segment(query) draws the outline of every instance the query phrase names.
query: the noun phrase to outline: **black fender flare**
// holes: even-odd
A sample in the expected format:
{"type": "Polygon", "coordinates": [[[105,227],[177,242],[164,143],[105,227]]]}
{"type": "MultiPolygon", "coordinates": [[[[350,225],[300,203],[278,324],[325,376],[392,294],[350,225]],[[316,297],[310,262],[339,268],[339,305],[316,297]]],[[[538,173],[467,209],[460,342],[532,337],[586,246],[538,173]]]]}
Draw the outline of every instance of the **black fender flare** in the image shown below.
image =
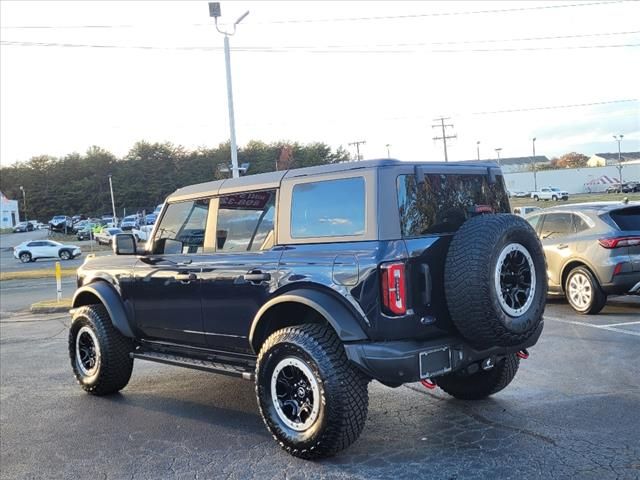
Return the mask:
{"type": "Polygon", "coordinates": [[[312,289],[305,288],[290,291],[273,298],[263,305],[254,317],[250,330],[249,337],[250,344],[255,351],[255,336],[261,321],[269,310],[276,305],[284,303],[298,303],[311,308],[324,318],[325,318],[342,342],[362,341],[368,338],[357,319],[354,313],[338,300],[328,293],[312,289]]]}
{"type": "Polygon", "coordinates": [[[82,297],[94,296],[105,306],[114,327],[123,335],[130,338],[136,338],[130,325],[128,316],[121,298],[114,288],[104,281],[98,281],[82,287],[76,290],[73,297],[72,304],[72,309],[91,304],[84,301],[82,297]]]}

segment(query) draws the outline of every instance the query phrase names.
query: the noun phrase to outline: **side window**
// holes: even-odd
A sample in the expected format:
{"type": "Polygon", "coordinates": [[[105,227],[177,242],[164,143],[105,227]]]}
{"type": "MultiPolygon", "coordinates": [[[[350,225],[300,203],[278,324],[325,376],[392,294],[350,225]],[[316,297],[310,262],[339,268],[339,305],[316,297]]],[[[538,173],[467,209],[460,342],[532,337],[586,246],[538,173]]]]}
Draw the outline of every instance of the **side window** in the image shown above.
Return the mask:
{"type": "Polygon", "coordinates": [[[585,220],[578,215],[572,215],[573,217],[574,223],[574,227],[576,232],[581,232],[586,230],[590,228],[588,224],[585,221],[585,220]]]}
{"type": "Polygon", "coordinates": [[[43,242],[42,242],[34,241],[36,242],[31,242],[26,246],[31,248],[34,247],[38,247],[43,245],[43,242]]]}
{"type": "Polygon", "coordinates": [[[154,254],[181,254],[201,253],[203,248],[206,224],[209,207],[209,198],[190,201],[173,203],[168,206],[159,226],[154,241],[154,254]]]}
{"type": "Polygon", "coordinates": [[[542,226],[541,239],[546,240],[561,238],[567,235],[574,233],[572,218],[572,215],[568,213],[551,213],[546,215],[542,226]]]}
{"type": "Polygon", "coordinates": [[[526,219],[536,231],[538,230],[538,226],[542,217],[541,215],[537,215],[535,216],[534,216],[527,218],[526,219]]]}
{"type": "Polygon", "coordinates": [[[272,248],[274,241],[274,223],[276,190],[229,195],[220,197],[216,233],[216,249],[220,252],[236,252],[257,251],[272,248]]]}
{"type": "Polygon", "coordinates": [[[291,210],[291,238],[297,238],[351,236],[363,235],[365,231],[365,181],[363,177],[350,178],[297,184],[293,187],[291,210]]]}

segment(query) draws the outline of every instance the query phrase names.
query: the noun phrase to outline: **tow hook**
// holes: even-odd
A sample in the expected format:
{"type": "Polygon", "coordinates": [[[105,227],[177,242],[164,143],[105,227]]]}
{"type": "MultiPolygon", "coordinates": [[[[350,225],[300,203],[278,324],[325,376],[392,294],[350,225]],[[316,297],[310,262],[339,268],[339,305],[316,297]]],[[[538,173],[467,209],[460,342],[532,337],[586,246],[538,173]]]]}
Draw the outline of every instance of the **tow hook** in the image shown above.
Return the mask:
{"type": "Polygon", "coordinates": [[[529,353],[527,349],[523,349],[523,350],[517,352],[516,355],[521,359],[528,359],[529,357],[529,353]]]}
{"type": "Polygon", "coordinates": [[[489,357],[484,360],[483,360],[481,364],[481,368],[486,371],[492,369],[495,365],[495,363],[492,357],[489,357]]]}
{"type": "Polygon", "coordinates": [[[429,379],[424,379],[419,382],[426,388],[429,389],[434,389],[437,387],[436,383],[433,382],[429,379]]]}

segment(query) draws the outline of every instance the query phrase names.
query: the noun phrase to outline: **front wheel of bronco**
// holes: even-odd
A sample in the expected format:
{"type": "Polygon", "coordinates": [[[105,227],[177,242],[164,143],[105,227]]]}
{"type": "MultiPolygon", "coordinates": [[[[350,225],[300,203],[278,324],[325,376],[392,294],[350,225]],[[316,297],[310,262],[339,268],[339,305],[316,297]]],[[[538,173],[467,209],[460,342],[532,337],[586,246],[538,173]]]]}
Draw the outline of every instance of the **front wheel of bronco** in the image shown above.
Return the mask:
{"type": "Polygon", "coordinates": [[[519,365],[519,359],[516,354],[511,354],[498,363],[491,369],[487,371],[481,370],[471,375],[451,374],[436,378],[435,381],[440,388],[450,395],[458,399],[465,400],[478,400],[483,399],[502,390],[507,387],[516,375],[519,365]]]}
{"type": "Polygon", "coordinates": [[[119,333],[112,324],[105,307],[101,305],[91,305],[78,308],[74,313],[69,333],[69,351],[72,368],[76,378],[86,392],[96,395],[105,395],[117,392],[126,386],[130,378],[133,366],[133,360],[129,355],[133,350],[132,341],[119,333]]]}
{"type": "Polygon", "coordinates": [[[256,393],[260,412],[267,427],[283,449],[294,456],[307,459],[316,459],[330,456],[346,448],[358,438],[364,426],[368,409],[368,379],[349,362],[340,341],[332,330],[322,325],[308,324],[289,327],[275,332],[266,340],[259,353],[256,372],[256,393]]]}

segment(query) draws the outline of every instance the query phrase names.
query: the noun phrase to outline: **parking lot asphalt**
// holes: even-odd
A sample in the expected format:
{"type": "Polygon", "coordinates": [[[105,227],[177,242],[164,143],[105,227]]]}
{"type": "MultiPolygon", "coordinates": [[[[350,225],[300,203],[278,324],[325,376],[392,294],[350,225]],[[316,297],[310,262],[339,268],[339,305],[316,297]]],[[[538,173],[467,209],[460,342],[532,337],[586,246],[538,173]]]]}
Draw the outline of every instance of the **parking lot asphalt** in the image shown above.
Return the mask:
{"type": "Polygon", "coordinates": [[[25,478],[104,478],[157,479],[168,478],[293,479],[330,478],[383,479],[543,478],[634,479],[640,478],[640,299],[629,299],[625,304],[611,302],[600,315],[587,317],[574,314],[564,302],[555,301],[548,304],[544,334],[509,388],[487,400],[472,403],[454,400],[438,389],[430,391],[415,383],[392,389],[375,382],[370,383],[370,415],[361,437],[352,447],[335,457],[314,463],[296,459],[282,452],[261,423],[251,382],[206,373],[137,361],[130,384],[118,395],[99,398],[83,393],[72,377],[66,350],[68,316],[16,314],[0,319],[0,477],[4,479],[25,478]]]}

